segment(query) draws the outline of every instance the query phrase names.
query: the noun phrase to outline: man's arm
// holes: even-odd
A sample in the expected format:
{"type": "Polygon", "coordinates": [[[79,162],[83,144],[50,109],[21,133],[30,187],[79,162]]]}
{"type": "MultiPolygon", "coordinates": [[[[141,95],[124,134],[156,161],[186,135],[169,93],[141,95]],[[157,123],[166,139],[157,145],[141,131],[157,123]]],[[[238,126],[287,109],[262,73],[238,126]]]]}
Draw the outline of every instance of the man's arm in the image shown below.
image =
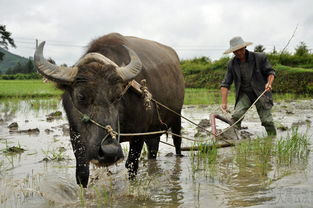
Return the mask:
{"type": "Polygon", "coordinates": [[[269,74],[268,78],[267,76],[267,81],[268,81],[265,86],[265,88],[267,91],[271,91],[272,89],[272,85],[275,78],[274,74],[269,74]]]}
{"type": "Polygon", "coordinates": [[[222,99],[221,110],[224,112],[228,112],[228,107],[227,103],[228,97],[228,90],[229,92],[228,88],[225,87],[221,87],[221,93],[222,99]]]}
{"type": "Polygon", "coordinates": [[[221,84],[221,89],[222,103],[220,107],[223,112],[229,112],[228,109],[227,103],[228,93],[230,87],[233,81],[233,75],[231,71],[231,62],[232,64],[231,60],[228,64],[227,69],[227,73],[225,75],[223,82],[221,84]]]}

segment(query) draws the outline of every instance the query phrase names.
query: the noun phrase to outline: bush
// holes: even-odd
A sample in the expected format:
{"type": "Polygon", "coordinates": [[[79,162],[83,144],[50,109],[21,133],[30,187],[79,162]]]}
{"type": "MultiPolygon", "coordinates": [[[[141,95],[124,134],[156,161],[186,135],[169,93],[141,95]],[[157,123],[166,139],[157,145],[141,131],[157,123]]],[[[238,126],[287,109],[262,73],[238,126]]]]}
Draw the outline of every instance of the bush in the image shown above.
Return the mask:
{"type": "Polygon", "coordinates": [[[309,69],[297,68],[289,67],[281,65],[276,65],[277,76],[274,82],[274,88],[275,92],[279,92],[286,93],[286,92],[297,93],[301,94],[302,93],[313,93],[313,70],[309,69]]]}
{"type": "MultiPolygon", "coordinates": [[[[312,58],[304,56],[299,57],[286,53],[281,55],[271,54],[268,56],[270,60],[277,72],[277,76],[274,82],[274,92],[287,93],[289,92],[294,93],[313,93],[313,72],[312,68],[313,62],[311,63],[312,58]],[[279,64],[282,59],[284,63],[292,65],[297,65],[302,67],[296,67],[286,66],[279,64]],[[308,67],[310,69],[302,68],[304,66],[308,67]]],[[[222,81],[226,73],[227,63],[230,59],[226,57],[220,59],[209,64],[204,65],[198,64],[192,64],[192,60],[182,65],[182,67],[185,72],[185,86],[189,88],[198,88],[219,89],[222,81]]]]}
{"type": "Polygon", "coordinates": [[[14,74],[0,75],[0,79],[5,80],[23,80],[38,79],[42,79],[42,76],[40,74],[36,73],[30,73],[26,74],[18,73],[19,74],[14,74]]]}
{"type": "Polygon", "coordinates": [[[293,55],[289,53],[284,53],[282,54],[267,54],[269,60],[273,66],[278,65],[282,65],[294,67],[309,68],[313,69],[313,54],[299,55],[293,55]]]}

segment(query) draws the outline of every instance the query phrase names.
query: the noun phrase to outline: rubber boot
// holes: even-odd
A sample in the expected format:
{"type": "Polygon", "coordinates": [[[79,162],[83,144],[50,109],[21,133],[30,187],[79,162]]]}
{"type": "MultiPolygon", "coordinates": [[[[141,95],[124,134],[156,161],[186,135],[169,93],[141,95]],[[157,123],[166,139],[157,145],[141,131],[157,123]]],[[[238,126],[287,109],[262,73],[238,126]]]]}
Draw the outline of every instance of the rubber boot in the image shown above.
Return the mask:
{"type": "Polygon", "coordinates": [[[276,136],[277,134],[276,129],[274,125],[264,125],[265,128],[267,132],[268,136],[276,136]]]}

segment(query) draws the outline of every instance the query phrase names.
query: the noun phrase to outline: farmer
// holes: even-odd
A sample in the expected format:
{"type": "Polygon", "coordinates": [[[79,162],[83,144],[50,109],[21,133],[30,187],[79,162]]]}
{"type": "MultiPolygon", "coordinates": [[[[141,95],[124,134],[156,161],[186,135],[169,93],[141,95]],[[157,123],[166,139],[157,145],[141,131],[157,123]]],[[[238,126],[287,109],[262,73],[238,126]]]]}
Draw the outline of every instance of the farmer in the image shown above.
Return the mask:
{"type": "MultiPolygon", "coordinates": [[[[229,61],[226,74],[221,86],[222,103],[221,108],[223,112],[229,112],[228,109],[227,102],[228,92],[234,80],[236,95],[235,109],[232,115],[232,121],[235,122],[239,120],[245,113],[257,98],[266,90],[266,93],[257,101],[256,106],[258,114],[262,123],[266,130],[268,135],[276,136],[276,132],[271,111],[273,104],[272,94],[271,92],[273,83],[275,76],[275,71],[269,63],[265,54],[252,52],[247,50],[246,47],[252,44],[251,42],[245,42],[240,36],[230,39],[230,48],[223,53],[226,54],[233,52],[235,56],[229,61]]],[[[237,124],[237,128],[241,128],[241,119],[237,124]]]]}

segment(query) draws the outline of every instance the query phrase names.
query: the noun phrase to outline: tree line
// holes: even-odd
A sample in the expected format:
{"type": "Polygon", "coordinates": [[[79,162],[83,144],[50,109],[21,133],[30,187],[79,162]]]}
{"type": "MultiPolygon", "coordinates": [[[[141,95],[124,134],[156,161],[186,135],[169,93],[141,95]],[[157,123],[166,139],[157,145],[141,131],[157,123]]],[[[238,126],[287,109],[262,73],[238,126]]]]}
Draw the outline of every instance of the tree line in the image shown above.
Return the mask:
{"type": "MultiPolygon", "coordinates": [[[[291,53],[287,51],[278,52],[274,46],[273,50],[269,53],[267,53],[268,58],[269,58],[272,65],[283,65],[287,66],[294,67],[308,68],[313,69],[313,55],[311,51],[308,47],[304,42],[300,42],[300,44],[295,48],[295,52],[291,53]]],[[[182,60],[181,63],[184,75],[188,75],[200,72],[204,69],[225,69],[230,58],[228,57],[222,57],[216,61],[212,61],[209,57],[204,56],[199,58],[197,57],[192,59],[182,60]]],[[[14,79],[14,76],[18,74],[17,78],[25,78],[29,77],[33,78],[35,77],[39,78],[41,77],[37,72],[32,59],[28,59],[27,63],[19,63],[13,66],[6,71],[6,75],[2,75],[2,78],[14,79]],[[22,75],[20,74],[31,74],[31,76],[22,75]]],[[[5,25],[0,25],[0,36],[1,34],[0,46],[8,50],[8,46],[16,47],[14,41],[11,37],[11,33],[7,31],[5,25]]],[[[255,52],[263,52],[267,49],[262,45],[257,45],[253,48],[255,52]]],[[[4,54],[0,52],[0,62],[3,58],[4,54]]],[[[48,59],[51,63],[55,64],[54,60],[48,59]]]]}
{"type": "MultiPolygon", "coordinates": [[[[6,26],[4,25],[0,25],[0,33],[1,37],[0,42],[0,46],[6,49],[8,49],[9,44],[10,46],[15,48],[16,46],[13,39],[11,37],[11,33],[6,30],[6,26]]],[[[0,52],[0,61],[4,60],[3,59],[4,54],[5,55],[4,53],[0,52]]]]}

